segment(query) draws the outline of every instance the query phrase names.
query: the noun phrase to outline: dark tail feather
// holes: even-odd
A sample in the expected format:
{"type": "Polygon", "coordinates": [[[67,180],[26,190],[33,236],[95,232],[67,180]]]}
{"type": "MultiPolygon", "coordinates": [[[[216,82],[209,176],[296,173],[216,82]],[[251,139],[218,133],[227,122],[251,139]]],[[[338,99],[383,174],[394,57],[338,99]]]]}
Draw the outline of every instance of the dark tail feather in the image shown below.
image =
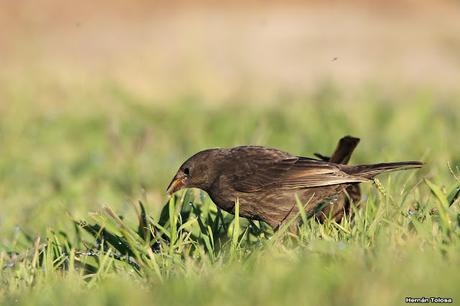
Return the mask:
{"type": "Polygon", "coordinates": [[[354,150],[361,139],[350,136],[346,136],[341,138],[338,143],[336,148],[331,157],[325,156],[315,152],[315,156],[325,161],[341,164],[347,164],[354,150]]]}
{"type": "Polygon", "coordinates": [[[375,176],[386,172],[404,170],[410,169],[421,168],[424,163],[417,161],[410,161],[408,162],[403,162],[383,163],[368,165],[344,166],[343,170],[348,174],[365,178],[370,179],[374,178],[375,176]]]}
{"type": "Polygon", "coordinates": [[[360,140],[361,139],[350,136],[346,136],[342,138],[341,138],[335,150],[330,159],[330,162],[335,163],[346,164],[348,163],[353,152],[360,140]]]}

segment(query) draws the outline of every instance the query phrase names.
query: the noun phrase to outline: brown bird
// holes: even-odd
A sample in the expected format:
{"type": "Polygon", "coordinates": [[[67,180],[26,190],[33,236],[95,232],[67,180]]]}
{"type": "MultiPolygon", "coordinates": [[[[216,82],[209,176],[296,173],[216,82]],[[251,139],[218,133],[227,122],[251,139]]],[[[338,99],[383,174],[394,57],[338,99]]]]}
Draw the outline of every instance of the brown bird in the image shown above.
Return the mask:
{"type": "MultiPolygon", "coordinates": [[[[292,155],[276,149],[259,146],[238,146],[240,147],[208,149],[197,153],[183,163],[172,180],[168,187],[167,192],[171,194],[183,188],[198,188],[207,192],[214,203],[227,212],[234,213],[235,202],[239,201],[239,212],[242,217],[264,221],[271,225],[275,229],[298,214],[296,198],[300,200],[308,216],[312,216],[318,212],[318,207],[343,192],[349,187],[362,182],[371,182],[375,176],[384,172],[421,167],[422,163],[417,161],[385,163],[352,166],[292,155]]],[[[342,161],[347,160],[347,155],[342,161]]]]}

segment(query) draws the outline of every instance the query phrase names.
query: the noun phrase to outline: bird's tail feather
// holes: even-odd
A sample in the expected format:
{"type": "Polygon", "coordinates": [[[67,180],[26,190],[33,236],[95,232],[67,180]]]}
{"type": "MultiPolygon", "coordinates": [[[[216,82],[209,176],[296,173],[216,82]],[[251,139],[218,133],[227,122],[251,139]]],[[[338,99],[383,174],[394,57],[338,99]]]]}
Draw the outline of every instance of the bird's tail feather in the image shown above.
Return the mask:
{"type": "Polygon", "coordinates": [[[345,166],[343,170],[347,173],[351,175],[360,177],[368,179],[372,179],[377,175],[387,172],[403,170],[411,169],[420,168],[422,167],[423,163],[418,161],[409,161],[407,162],[400,162],[382,163],[367,165],[345,166]]]}
{"type": "Polygon", "coordinates": [[[358,144],[360,140],[361,139],[350,136],[346,136],[342,138],[341,138],[335,150],[330,159],[330,162],[334,163],[347,164],[349,161],[354,150],[358,144]]]}
{"type": "Polygon", "coordinates": [[[324,161],[340,164],[346,164],[348,163],[353,152],[361,139],[354,137],[350,136],[346,136],[341,138],[338,143],[336,149],[330,157],[317,153],[314,154],[315,156],[324,161]]]}

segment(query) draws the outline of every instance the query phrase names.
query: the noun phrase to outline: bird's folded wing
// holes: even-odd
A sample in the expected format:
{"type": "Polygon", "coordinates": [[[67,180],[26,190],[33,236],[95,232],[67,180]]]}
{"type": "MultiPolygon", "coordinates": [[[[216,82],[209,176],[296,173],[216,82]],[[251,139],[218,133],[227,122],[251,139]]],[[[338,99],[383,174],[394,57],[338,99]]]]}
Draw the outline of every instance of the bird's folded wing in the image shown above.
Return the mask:
{"type": "Polygon", "coordinates": [[[279,150],[255,147],[251,147],[245,150],[240,148],[238,154],[238,162],[233,164],[232,174],[228,178],[236,191],[245,192],[253,192],[260,191],[267,188],[288,189],[299,189],[332,185],[348,183],[353,183],[367,181],[365,179],[347,174],[340,170],[339,166],[335,164],[302,157],[293,156],[279,150]]]}

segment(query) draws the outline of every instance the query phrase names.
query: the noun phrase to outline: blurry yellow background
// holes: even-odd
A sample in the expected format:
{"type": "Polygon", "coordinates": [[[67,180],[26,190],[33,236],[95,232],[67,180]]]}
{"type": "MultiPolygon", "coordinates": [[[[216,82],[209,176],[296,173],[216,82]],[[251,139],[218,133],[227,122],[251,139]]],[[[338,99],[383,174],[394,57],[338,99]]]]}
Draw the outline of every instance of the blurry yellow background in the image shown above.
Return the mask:
{"type": "MultiPolygon", "coordinates": [[[[209,101],[223,101],[241,92],[260,101],[284,91],[309,92],[321,83],[332,82],[337,86],[353,91],[369,84],[389,89],[429,86],[433,90],[443,92],[457,89],[460,77],[460,1],[326,1],[208,2],[185,1],[181,2],[157,1],[35,1],[29,0],[0,2],[0,78],[9,82],[29,82],[44,86],[50,85],[83,90],[92,90],[109,81],[119,83],[145,97],[163,99],[188,94],[190,90],[209,101]]],[[[36,102],[54,99],[37,96],[36,102]]],[[[67,103],[64,99],[47,103],[67,103]]]]}

